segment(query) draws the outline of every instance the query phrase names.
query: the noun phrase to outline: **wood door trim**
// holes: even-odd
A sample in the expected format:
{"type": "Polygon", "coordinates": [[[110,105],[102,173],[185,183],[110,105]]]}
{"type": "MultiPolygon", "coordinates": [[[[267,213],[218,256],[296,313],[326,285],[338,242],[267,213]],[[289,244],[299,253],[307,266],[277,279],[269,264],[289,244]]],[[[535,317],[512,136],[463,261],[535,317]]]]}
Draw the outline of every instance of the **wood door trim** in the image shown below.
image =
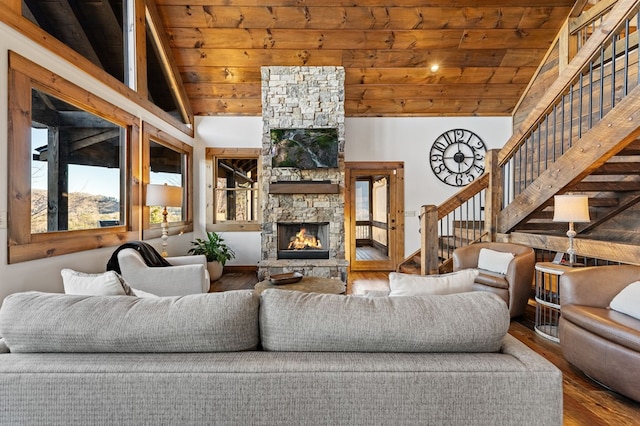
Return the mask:
{"type": "Polygon", "coordinates": [[[398,263],[404,259],[404,162],[345,162],[345,253],[348,257],[350,270],[395,270],[398,263]],[[395,235],[392,246],[393,250],[390,254],[391,267],[388,262],[379,262],[375,261],[367,262],[367,267],[363,269],[355,265],[355,241],[351,224],[351,218],[355,216],[355,206],[352,202],[352,177],[354,173],[375,175],[380,174],[386,174],[395,170],[392,190],[395,194],[390,194],[389,200],[395,200],[389,208],[389,213],[395,215],[395,235]]]}

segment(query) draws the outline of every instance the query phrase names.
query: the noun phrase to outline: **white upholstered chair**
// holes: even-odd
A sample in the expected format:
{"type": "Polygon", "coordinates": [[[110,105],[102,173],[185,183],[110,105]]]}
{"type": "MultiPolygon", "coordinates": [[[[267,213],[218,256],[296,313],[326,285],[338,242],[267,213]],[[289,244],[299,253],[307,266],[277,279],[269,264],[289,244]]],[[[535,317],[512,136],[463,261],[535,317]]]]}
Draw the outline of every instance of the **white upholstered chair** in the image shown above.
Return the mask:
{"type": "Polygon", "coordinates": [[[206,266],[206,257],[202,255],[171,257],[165,259],[173,266],[157,267],[148,267],[141,256],[135,249],[127,248],[119,251],[117,255],[122,277],[131,288],[161,296],[174,296],[203,293],[208,293],[210,286],[209,275],[206,266]]]}

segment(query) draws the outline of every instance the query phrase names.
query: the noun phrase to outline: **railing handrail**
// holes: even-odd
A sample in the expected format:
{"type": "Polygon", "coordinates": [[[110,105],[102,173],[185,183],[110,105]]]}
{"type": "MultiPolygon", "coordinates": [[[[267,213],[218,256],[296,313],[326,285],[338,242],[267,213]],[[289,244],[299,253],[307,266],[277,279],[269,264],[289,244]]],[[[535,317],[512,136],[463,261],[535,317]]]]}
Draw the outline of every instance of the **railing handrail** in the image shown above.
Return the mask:
{"type": "Polygon", "coordinates": [[[438,213],[438,218],[439,220],[445,217],[481,191],[485,189],[489,186],[490,172],[485,172],[485,173],[463,188],[462,189],[439,205],[437,209],[438,213]]]}

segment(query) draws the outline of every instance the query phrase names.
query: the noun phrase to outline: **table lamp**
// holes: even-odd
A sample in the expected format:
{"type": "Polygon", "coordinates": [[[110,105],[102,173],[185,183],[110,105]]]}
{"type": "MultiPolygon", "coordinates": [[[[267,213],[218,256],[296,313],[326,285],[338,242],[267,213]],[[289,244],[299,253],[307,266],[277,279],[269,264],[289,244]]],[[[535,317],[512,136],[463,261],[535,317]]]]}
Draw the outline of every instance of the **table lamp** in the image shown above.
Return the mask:
{"type": "Polygon", "coordinates": [[[577,266],[576,259],[576,253],[574,247],[574,238],[576,234],[574,227],[574,223],[579,222],[590,222],[589,214],[588,197],[585,195],[577,195],[570,194],[566,195],[558,195],[554,196],[554,213],[553,222],[569,222],[569,229],[566,234],[569,239],[569,245],[567,252],[569,255],[569,266],[577,266]]]}
{"type": "Polygon", "coordinates": [[[167,257],[168,235],[167,207],[178,207],[182,206],[182,187],[156,184],[148,184],[146,188],[146,206],[158,206],[163,207],[163,220],[161,224],[162,230],[162,250],[161,254],[163,257],[167,257]]]}

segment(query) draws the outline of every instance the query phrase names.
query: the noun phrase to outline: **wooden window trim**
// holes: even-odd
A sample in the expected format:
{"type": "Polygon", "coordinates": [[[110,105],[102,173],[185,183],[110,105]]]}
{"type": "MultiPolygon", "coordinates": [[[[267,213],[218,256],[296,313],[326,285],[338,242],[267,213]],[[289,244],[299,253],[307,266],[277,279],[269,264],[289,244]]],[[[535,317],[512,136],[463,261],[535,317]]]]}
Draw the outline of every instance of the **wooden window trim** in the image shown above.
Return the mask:
{"type": "Polygon", "coordinates": [[[150,209],[144,201],[146,197],[146,185],[150,183],[150,142],[152,141],[169,148],[186,156],[186,167],[183,171],[185,183],[184,221],[176,222],[169,222],[168,231],[170,236],[186,232],[193,232],[193,147],[183,142],[163,131],[146,122],[143,122],[142,129],[142,163],[144,168],[142,177],[143,187],[141,202],[141,214],[143,234],[143,239],[158,238],[162,235],[161,224],[150,224],[149,217],[150,213],[150,209]]]}
{"type": "MultiPolygon", "coordinates": [[[[258,216],[256,222],[227,222],[222,224],[214,222],[215,218],[214,212],[215,206],[215,198],[214,200],[215,186],[214,182],[216,158],[254,158],[258,159],[257,165],[258,169],[258,176],[262,176],[262,165],[260,159],[262,151],[260,148],[206,148],[206,166],[207,170],[206,177],[206,216],[207,220],[206,231],[250,232],[260,231],[262,224],[262,209],[258,208],[258,216]]],[[[258,180],[258,206],[262,206],[261,199],[262,195],[260,178],[258,180]]]]}
{"type": "Polygon", "coordinates": [[[140,238],[139,223],[136,219],[132,205],[140,203],[139,179],[134,179],[135,164],[139,164],[139,120],[134,116],[98,97],[94,94],[72,83],[11,51],[9,55],[9,103],[8,156],[9,162],[8,207],[8,263],[15,263],[121,244],[126,241],[140,238]],[[31,235],[31,178],[30,174],[31,136],[31,92],[33,88],[47,92],[66,102],[127,129],[127,137],[125,141],[125,156],[122,166],[125,170],[123,183],[125,196],[121,203],[124,208],[125,225],[114,227],[72,231],[51,232],[31,235]]]}

